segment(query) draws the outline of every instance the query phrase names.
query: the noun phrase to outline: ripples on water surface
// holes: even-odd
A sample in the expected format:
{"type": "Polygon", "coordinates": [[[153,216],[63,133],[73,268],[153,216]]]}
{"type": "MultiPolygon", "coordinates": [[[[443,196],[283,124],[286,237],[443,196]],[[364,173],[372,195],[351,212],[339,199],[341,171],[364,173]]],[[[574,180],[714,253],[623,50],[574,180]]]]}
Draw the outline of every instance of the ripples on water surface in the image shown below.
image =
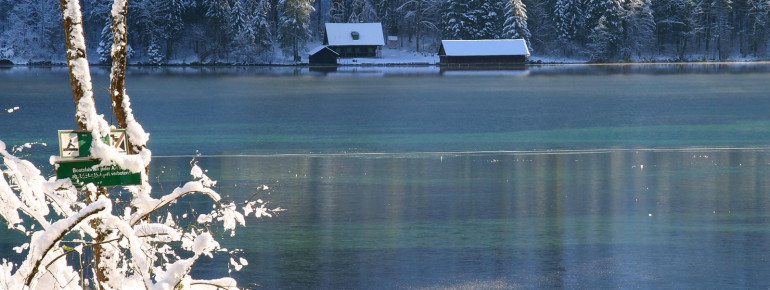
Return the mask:
{"type": "MultiPolygon", "coordinates": [[[[333,73],[264,69],[137,69],[128,74],[128,89],[138,118],[152,135],[150,146],[155,155],[152,172],[161,173],[154,188],[164,193],[188,179],[190,156],[198,149],[204,156],[197,159],[219,183],[219,190],[239,199],[252,193],[260,183],[271,186],[271,194],[262,198],[287,210],[274,218],[252,223],[224,244],[244,248],[250,265],[233,275],[243,284],[267,289],[414,288],[769,288],[770,253],[769,175],[770,167],[768,65],[698,66],[670,66],[532,67],[527,71],[485,72],[445,72],[432,68],[345,68],[333,73]]],[[[55,150],[56,129],[71,129],[72,103],[65,70],[19,69],[0,70],[0,138],[10,145],[39,140],[53,145],[26,151],[43,163],[55,150]],[[22,108],[12,115],[3,112],[14,105],[22,108]]],[[[226,276],[225,260],[205,261],[195,270],[198,276],[226,276]]],[[[96,90],[106,88],[107,73],[96,68],[96,90]]],[[[3,258],[10,255],[9,235],[1,235],[3,258]]]]}

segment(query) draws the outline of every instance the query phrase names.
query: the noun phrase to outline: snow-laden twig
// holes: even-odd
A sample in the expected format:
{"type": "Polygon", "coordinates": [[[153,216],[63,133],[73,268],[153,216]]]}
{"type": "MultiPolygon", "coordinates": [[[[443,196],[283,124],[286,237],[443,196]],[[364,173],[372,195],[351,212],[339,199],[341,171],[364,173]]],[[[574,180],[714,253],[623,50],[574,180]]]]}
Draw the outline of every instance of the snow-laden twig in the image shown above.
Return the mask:
{"type": "Polygon", "coordinates": [[[238,289],[237,284],[235,280],[231,278],[219,278],[221,279],[207,280],[192,280],[187,284],[191,286],[191,289],[204,290],[218,290],[222,289],[226,290],[231,289],[238,289]]]}
{"type": "Polygon", "coordinates": [[[204,186],[202,182],[198,181],[190,181],[183,186],[177,188],[171,193],[162,197],[161,199],[134,200],[133,205],[139,209],[138,213],[131,218],[130,223],[133,225],[146,218],[157,210],[165,207],[170,204],[175,202],[180,198],[185,195],[197,192],[203,193],[209,196],[215,202],[220,200],[219,194],[215,191],[204,186]]]}
{"type": "Polygon", "coordinates": [[[20,210],[32,218],[44,228],[48,227],[49,223],[45,216],[49,214],[48,202],[50,201],[59,214],[70,216],[74,213],[70,207],[77,198],[73,187],[66,180],[48,181],[43,178],[40,171],[30,162],[11,155],[6,149],[5,144],[0,140],[0,154],[7,169],[4,173],[12,180],[10,185],[0,173],[0,202],[0,215],[8,221],[9,227],[22,223],[21,219],[16,212],[20,210]],[[11,185],[18,190],[20,198],[14,193],[11,185]],[[61,195],[54,193],[59,189],[63,189],[61,195]]]}
{"type": "Polygon", "coordinates": [[[40,271],[39,267],[55,245],[68,233],[81,223],[90,219],[102,212],[110,212],[112,208],[112,203],[107,198],[103,198],[98,201],[93,203],[71,217],[58,221],[50,225],[46,230],[40,231],[35,233],[32,238],[29,252],[24,262],[23,262],[14,276],[18,276],[17,279],[23,277],[24,286],[33,288],[36,277],[40,271]]]}

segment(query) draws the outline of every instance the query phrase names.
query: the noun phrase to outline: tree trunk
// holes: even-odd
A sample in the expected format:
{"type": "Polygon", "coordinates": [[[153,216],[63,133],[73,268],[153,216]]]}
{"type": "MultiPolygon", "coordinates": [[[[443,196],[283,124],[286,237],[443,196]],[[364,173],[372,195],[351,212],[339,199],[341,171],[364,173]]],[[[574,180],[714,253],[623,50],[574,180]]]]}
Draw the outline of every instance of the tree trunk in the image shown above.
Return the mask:
{"type": "MultiPolygon", "coordinates": [[[[127,18],[128,0],[117,1],[113,10],[117,12],[113,14],[113,19],[112,28],[114,41],[111,52],[112,62],[109,91],[113,106],[113,111],[117,121],[119,128],[127,128],[127,113],[123,103],[125,96],[125,79],[127,63],[127,18]],[[123,4],[122,6],[117,4],[123,4]]],[[[131,140],[127,139],[128,143],[127,150],[129,154],[133,154],[137,152],[130,143],[131,140]]]]}
{"type": "MultiPolygon", "coordinates": [[[[85,46],[77,43],[78,38],[83,39],[83,34],[82,19],[79,2],[76,0],[60,0],[60,5],[63,15],[63,24],[65,31],[65,39],[67,51],[66,54],[75,105],[76,109],[80,101],[86,94],[85,88],[91,88],[91,84],[90,72],[86,70],[81,76],[75,73],[77,64],[80,60],[87,62],[87,58],[85,46]],[[73,15],[76,11],[77,15],[73,15]]],[[[76,121],[80,130],[86,130],[86,124],[76,115],[76,121]]],[[[94,97],[91,91],[90,97],[94,97]]]]}
{"type": "MultiPolygon", "coordinates": [[[[63,16],[63,24],[65,31],[67,54],[67,61],[76,110],[77,113],[82,98],[93,98],[92,83],[87,57],[82,22],[82,15],[79,0],[60,0],[60,5],[63,16]]],[[[100,244],[107,234],[98,230],[101,220],[97,219],[93,219],[89,222],[97,231],[97,236],[94,238],[95,244],[93,248],[97,286],[100,289],[106,288],[102,284],[106,282],[106,277],[102,261],[103,249],[100,244]]],[[[106,189],[100,186],[95,194],[87,194],[87,203],[92,203],[101,195],[107,195],[106,189]]],[[[79,130],[84,130],[88,129],[85,123],[80,119],[79,114],[75,114],[79,130]]]]}
{"type": "MultiPolygon", "coordinates": [[[[128,0],[113,2],[112,19],[113,45],[111,49],[112,66],[111,69],[109,94],[112,102],[112,106],[114,115],[118,124],[118,128],[127,128],[127,113],[124,105],[125,93],[125,80],[127,61],[127,22],[128,0]]],[[[101,221],[99,219],[92,221],[92,225],[97,231],[98,236],[94,239],[96,244],[93,249],[95,260],[98,289],[109,289],[109,278],[106,276],[105,269],[116,267],[118,265],[109,265],[105,264],[110,258],[102,255],[108,254],[100,244],[112,233],[104,230],[98,230],[101,221]]],[[[126,147],[127,153],[132,154],[137,153],[129,138],[126,138],[126,147]]],[[[107,195],[106,189],[98,193],[102,195],[107,195]]]]}
{"type": "Polygon", "coordinates": [[[324,25],[323,22],[323,9],[322,2],[324,1],[319,0],[315,2],[319,3],[318,4],[318,7],[316,12],[317,14],[317,24],[316,31],[317,33],[316,38],[322,40],[323,38],[324,25]]]}
{"type": "Polygon", "coordinates": [[[416,50],[417,52],[421,52],[421,41],[422,35],[421,31],[422,21],[422,0],[418,0],[420,1],[417,1],[416,14],[417,14],[416,19],[416,50]]]}
{"type": "Polygon", "coordinates": [[[301,59],[300,59],[298,51],[298,38],[295,36],[293,40],[293,54],[294,62],[296,63],[300,62],[301,59]]]}

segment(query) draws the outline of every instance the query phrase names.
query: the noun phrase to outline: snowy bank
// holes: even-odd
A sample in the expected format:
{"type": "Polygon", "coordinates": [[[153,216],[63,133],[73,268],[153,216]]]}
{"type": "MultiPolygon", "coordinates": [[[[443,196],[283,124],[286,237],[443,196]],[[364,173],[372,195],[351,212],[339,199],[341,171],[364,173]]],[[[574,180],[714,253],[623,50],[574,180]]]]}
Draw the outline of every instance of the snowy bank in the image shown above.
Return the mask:
{"type": "Polygon", "coordinates": [[[338,58],[338,65],[433,65],[438,64],[439,58],[436,53],[420,52],[383,48],[381,52],[381,56],[378,58],[338,58]]]}

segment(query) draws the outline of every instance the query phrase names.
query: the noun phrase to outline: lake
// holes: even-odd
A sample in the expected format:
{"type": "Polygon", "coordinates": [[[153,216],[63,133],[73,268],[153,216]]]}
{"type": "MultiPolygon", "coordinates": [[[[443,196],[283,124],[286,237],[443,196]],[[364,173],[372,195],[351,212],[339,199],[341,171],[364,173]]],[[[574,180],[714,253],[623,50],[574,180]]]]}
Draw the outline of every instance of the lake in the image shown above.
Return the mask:
{"type": "MultiPolygon", "coordinates": [[[[770,260],[770,64],[604,65],[529,66],[526,70],[443,70],[432,67],[344,67],[332,72],[316,72],[303,68],[133,68],[126,77],[136,117],[152,135],[154,189],[166,193],[187,179],[192,156],[218,182],[218,191],[239,200],[251,195],[261,183],[272,188],[262,199],[287,210],[270,219],[252,220],[224,245],[243,248],[250,265],[232,274],[242,286],[269,289],[351,289],[712,288],[770,288],[770,260]]],[[[16,68],[0,70],[0,138],[10,146],[35,141],[47,143],[21,152],[42,165],[44,172],[51,172],[47,157],[57,153],[56,129],[74,129],[74,108],[66,68],[16,68]],[[5,110],[18,106],[11,115],[5,110]]],[[[107,68],[93,68],[99,111],[110,117],[106,91],[109,73],[107,68]]],[[[226,256],[211,260],[201,260],[193,274],[199,277],[227,276],[226,256]]],[[[1,257],[15,258],[13,233],[0,237],[1,257]]],[[[179,206],[198,203],[194,197],[179,206]]]]}

